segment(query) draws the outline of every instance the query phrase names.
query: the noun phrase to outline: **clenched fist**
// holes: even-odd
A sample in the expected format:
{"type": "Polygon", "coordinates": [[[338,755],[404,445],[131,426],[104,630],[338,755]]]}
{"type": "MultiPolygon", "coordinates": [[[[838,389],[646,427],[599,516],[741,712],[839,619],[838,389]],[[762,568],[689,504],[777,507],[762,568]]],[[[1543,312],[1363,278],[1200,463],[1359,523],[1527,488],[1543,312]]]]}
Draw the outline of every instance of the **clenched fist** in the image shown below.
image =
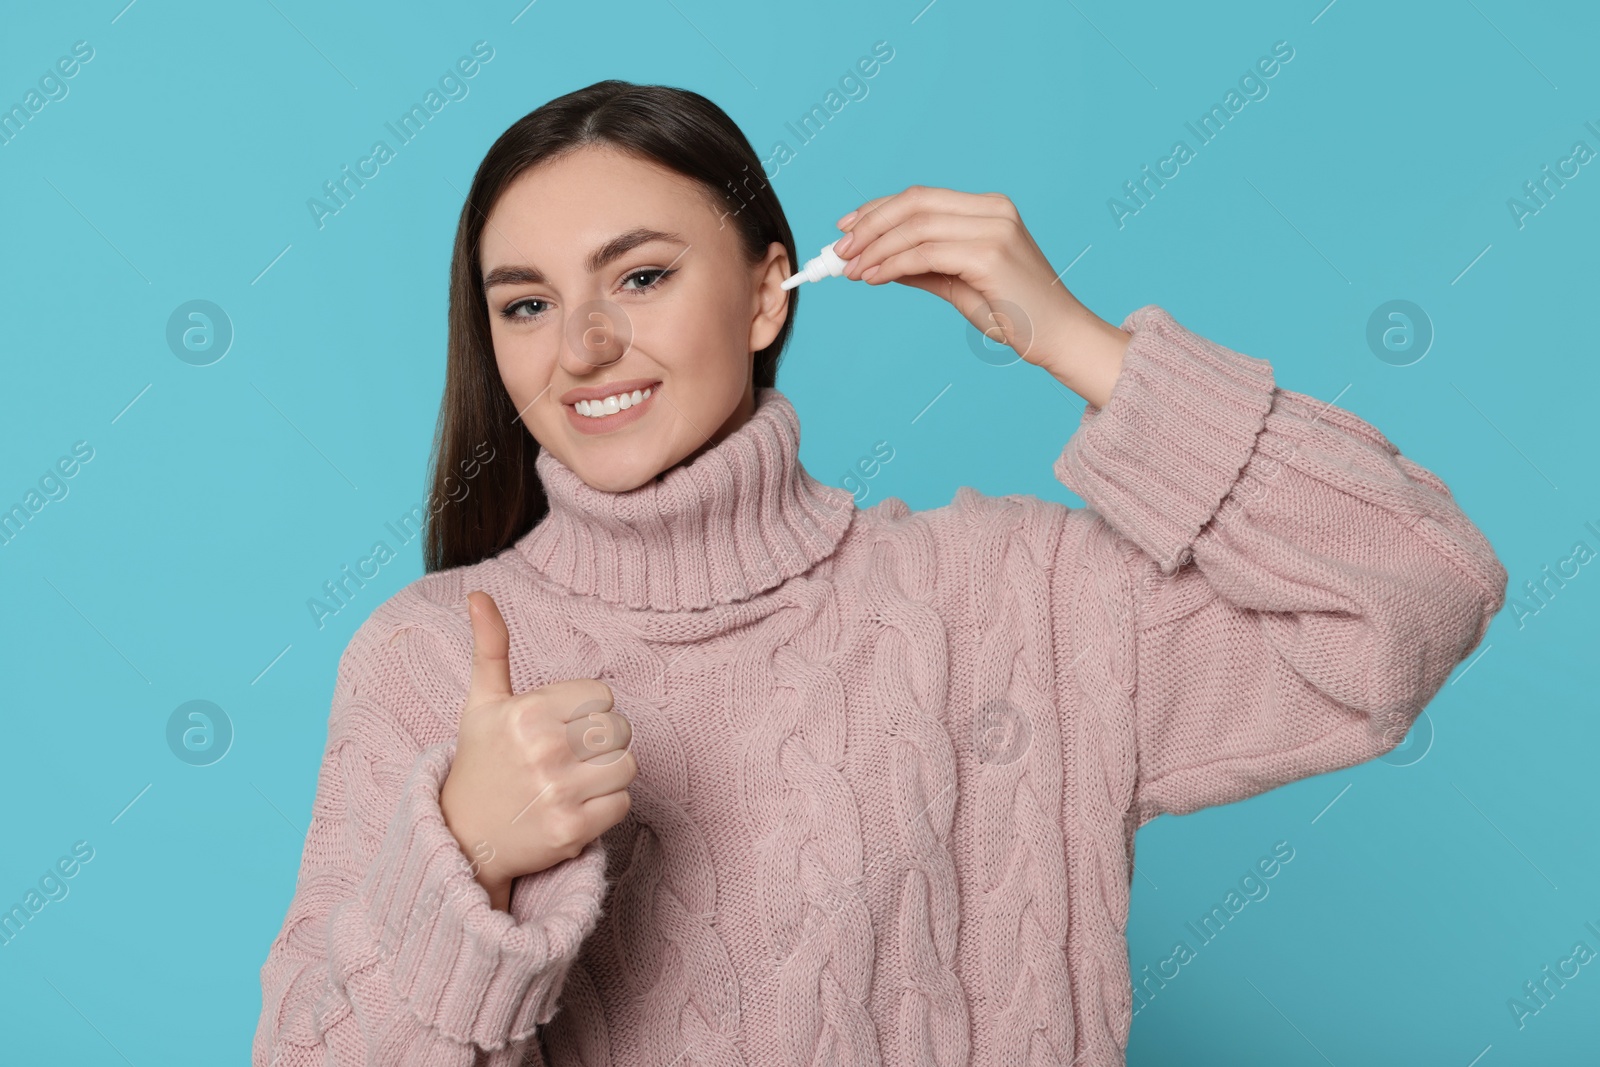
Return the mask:
{"type": "Polygon", "coordinates": [[[628,720],[614,709],[610,686],[593,679],[562,680],[519,695],[512,694],[509,663],[509,633],[496,604],[486,592],[475,591],[467,596],[474,641],[470,688],[459,724],[455,757],[441,791],[440,803],[446,824],[476,868],[475,875],[497,909],[508,910],[513,879],[538,872],[578,855],[585,846],[624,818],[631,803],[627,789],[637,774],[628,720]]]}

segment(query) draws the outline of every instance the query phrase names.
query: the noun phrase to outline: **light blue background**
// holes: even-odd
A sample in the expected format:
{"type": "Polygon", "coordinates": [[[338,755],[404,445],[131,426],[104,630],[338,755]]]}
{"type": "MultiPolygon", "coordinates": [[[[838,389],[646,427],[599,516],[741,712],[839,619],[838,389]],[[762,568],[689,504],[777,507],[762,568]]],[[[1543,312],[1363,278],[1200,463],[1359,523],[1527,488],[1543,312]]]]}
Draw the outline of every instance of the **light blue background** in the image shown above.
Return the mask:
{"type": "MultiPolygon", "coordinates": [[[[0,906],[9,906],[80,839],[96,855],[0,954],[0,1012],[6,1061],[154,1065],[245,1063],[260,1009],[259,969],[291,897],[318,770],[337,656],[367,613],[422,572],[416,540],[320,632],[305,603],[420,499],[443,373],[447,263],[462,194],[491,140],[540,102],[605,77],[690,86],[723,105],[765,158],[778,138],[797,150],[774,179],[804,255],[835,235],[833,220],[860,201],[917,183],[1010,194],[1072,291],[1108,320],[1155,302],[1199,334],[1273,363],[1279,385],[1348,407],[1445,480],[1509,567],[1512,593],[1600,537],[1593,411],[1600,166],[1588,165],[1520,228],[1506,203],[1600,125],[1595,9],[1575,2],[1115,4],[842,3],[766,9],[730,1],[333,5],[287,0],[222,4],[9,5],[0,39],[0,105],[10,106],[80,39],[94,57],[0,154],[5,389],[0,505],[9,509],[80,439],[95,456],[0,554],[6,747],[0,906]],[[455,101],[320,230],[305,205],[480,39],[495,53],[455,101]],[[1158,158],[1280,40],[1295,57],[1121,229],[1106,202],[1158,158]],[[236,733],[226,758],[203,768],[178,761],[164,738],[170,713],[191,698],[222,705],[236,733]],[[174,308],[196,298],[220,304],[236,332],[226,358],[203,368],[176,359],[163,336],[174,308]],[[1437,334],[1424,359],[1398,367],[1367,346],[1368,316],[1394,298],[1420,304],[1437,334]],[[785,130],[881,39],[895,55],[810,145],[785,130]]],[[[1193,816],[1159,819],[1140,833],[1129,947],[1134,972],[1153,964],[1279,840],[1295,858],[1134,1020],[1130,1064],[1550,1064],[1592,1055],[1600,1030],[1600,966],[1588,966],[1520,1029],[1506,1003],[1600,924],[1593,674],[1599,578],[1590,564],[1522,626],[1508,606],[1393,762],[1377,761],[1193,816]]],[[[960,485],[1082,503],[1050,475],[1083,405],[1032,366],[976,359],[958,313],[926,292],[829,280],[808,288],[779,382],[803,414],[805,466],[834,485],[880,439],[896,450],[864,503],[898,495],[916,509],[945,505],[960,485]]]]}

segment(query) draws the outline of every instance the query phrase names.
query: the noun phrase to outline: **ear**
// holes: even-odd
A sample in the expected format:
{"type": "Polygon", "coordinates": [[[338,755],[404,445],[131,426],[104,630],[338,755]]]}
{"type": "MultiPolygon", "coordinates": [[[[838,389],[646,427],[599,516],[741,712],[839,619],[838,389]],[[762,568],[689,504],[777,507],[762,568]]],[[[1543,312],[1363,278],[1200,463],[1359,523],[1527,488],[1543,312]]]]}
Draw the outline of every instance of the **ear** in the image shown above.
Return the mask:
{"type": "Polygon", "coordinates": [[[793,273],[785,246],[779,242],[771,242],[763,260],[753,268],[754,287],[753,298],[753,314],[748,342],[750,351],[756,352],[768,347],[776,337],[787,317],[789,302],[789,291],[782,289],[781,283],[793,273]]]}

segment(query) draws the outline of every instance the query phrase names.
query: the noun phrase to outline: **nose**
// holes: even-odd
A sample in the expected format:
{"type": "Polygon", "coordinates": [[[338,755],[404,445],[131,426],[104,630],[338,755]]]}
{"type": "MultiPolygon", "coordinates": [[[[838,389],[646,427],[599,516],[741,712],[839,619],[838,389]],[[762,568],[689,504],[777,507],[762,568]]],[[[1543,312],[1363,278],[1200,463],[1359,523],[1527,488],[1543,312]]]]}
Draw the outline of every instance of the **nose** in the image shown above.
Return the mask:
{"type": "Polygon", "coordinates": [[[598,299],[584,302],[568,313],[563,325],[563,342],[561,358],[564,369],[576,376],[583,376],[593,371],[617,363],[631,348],[633,336],[632,325],[625,309],[611,300],[598,299]]]}

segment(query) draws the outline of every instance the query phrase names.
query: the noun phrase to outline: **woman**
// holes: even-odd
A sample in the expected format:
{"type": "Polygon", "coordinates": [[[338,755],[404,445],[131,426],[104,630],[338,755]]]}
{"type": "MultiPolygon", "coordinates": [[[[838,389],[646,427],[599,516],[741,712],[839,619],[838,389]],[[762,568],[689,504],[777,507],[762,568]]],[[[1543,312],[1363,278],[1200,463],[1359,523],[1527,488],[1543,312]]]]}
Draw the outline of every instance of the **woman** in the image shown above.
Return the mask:
{"type": "Polygon", "coordinates": [[[1135,829],[1161,812],[1185,813],[1370,759],[1392,748],[1504,603],[1506,570],[1440,481],[1353,414],[1275,386],[1270,365],[1191,334],[1153,304],[1112,327],[1071,297],[1004,196],[917,187],[863,204],[839,221],[849,278],[914,285],[944,298],[1088,402],[1054,470],[1090,507],[960,490],[948,506],[915,513],[894,497],[859,512],[849,492],[814,481],[798,462],[799,421],[774,380],[799,297],[780,285],[799,263],[787,223],[748,143],[721,109],[684,90],[607,80],[546,104],[509,128],[484,158],[462,211],[452,264],[449,364],[435,460],[435,489],[455,499],[429,526],[429,573],[381,605],[354,635],[340,663],[326,750],[296,893],[265,965],[255,1064],[651,1064],[1122,1064],[1132,1012],[1125,932],[1135,829]]]}

